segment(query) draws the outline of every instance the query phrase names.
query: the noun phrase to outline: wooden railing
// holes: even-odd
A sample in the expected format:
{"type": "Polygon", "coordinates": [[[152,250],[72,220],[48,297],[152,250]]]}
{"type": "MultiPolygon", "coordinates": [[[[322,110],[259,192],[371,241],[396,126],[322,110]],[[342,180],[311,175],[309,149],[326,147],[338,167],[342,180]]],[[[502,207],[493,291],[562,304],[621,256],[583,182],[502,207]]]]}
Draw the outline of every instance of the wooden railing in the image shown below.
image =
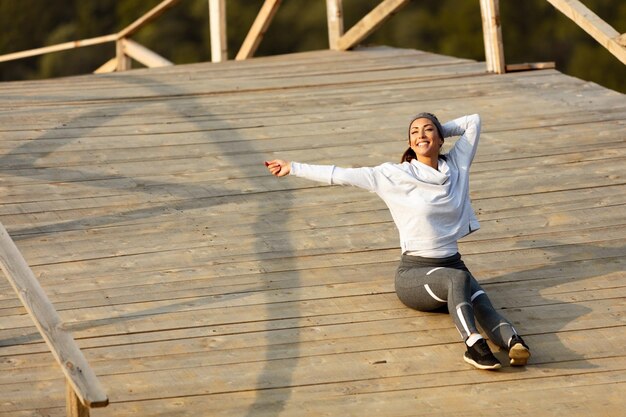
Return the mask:
{"type": "Polygon", "coordinates": [[[136,42],[128,38],[144,26],[154,20],[162,14],[168,9],[174,6],[182,0],[164,0],[144,15],[122,30],[117,33],[104,36],[64,43],[56,45],[8,54],[0,56],[0,62],[13,60],[36,56],[48,53],[107,43],[112,42],[116,42],[116,56],[94,71],[97,73],[127,70],[131,68],[131,58],[139,62],[148,67],[159,67],[173,65],[170,61],[152,51],[136,42]]]}
{"type": "MultiPolygon", "coordinates": [[[[626,65],[626,34],[621,34],[595,14],[578,0],[546,0],[590,35],[613,55],[626,65]]],[[[487,68],[488,72],[503,73],[510,69],[517,69],[516,66],[505,66],[499,9],[499,0],[480,0],[482,17],[487,68]]]]}
{"type": "Polygon", "coordinates": [[[2,224],[0,222],[0,265],[6,277],[11,284],[61,368],[66,377],[66,405],[68,417],[88,417],[90,408],[108,406],[108,398],[91,368],[69,332],[64,327],[61,319],[18,249],[2,224]]]}
{"type": "MultiPolygon", "coordinates": [[[[97,69],[95,73],[118,71],[123,71],[131,68],[131,58],[148,67],[158,67],[172,65],[170,61],[128,38],[168,9],[178,4],[181,0],[164,0],[146,14],[118,33],[20,52],[0,56],[0,62],[29,57],[64,50],[110,42],[116,42],[116,56],[97,69]]],[[[330,49],[344,51],[354,48],[382,24],[412,0],[383,0],[369,13],[351,28],[344,33],[343,0],[326,0],[329,44],[330,49]]],[[[578,0],[546,0],[562,13],[573,21],[622,62],[626,65],[626,34],[621,34],[596,15],[578,0]]],[[[514,70],[553,67],[553,63],[505,65],[499,9],[499,0],[479,0],[482,18],[487,72],[502,73],[514,70]]],[[[217,62],[227,60],[226,0],[208,0],[211,41],[211,60],[217,62]]],[[[235,59],[242,60],[253,57],[282,0],[265,0],[235,59]]]]}
{"type": "MultiPolygon", "coordinates": [[[[60,318],[17,248],[3,226],[0,223],[0,263],[3,270],[67,378],[67,408],[69,416],[88,416],[90,407],[105,407],[108,403],[108,399],[97,379],[69,332],[64,329],[60,318]]],[[[180,0],[165,0],[118,33],[20,52],[0,56],[0,63],[49,53],[111,42],[116,42],[116,56],[102,65],[96,72],[124,71],[131,68],[131,58],[149,67],[173,65],[168,60],[130,39],[137,31],[180,2],[180,0]]],[[[384,0],[350,29],[344,32],[342,0],[326,0],[329,46],[333,50],[345,51],[354,48],[382,24],[412,0],[384,0]]],[[[546,0],[562,13],[572,20],[622,62],[626,65],[626,34],[620,34],[577,0],[546,0]]],[[[543,66],[538,64],[505,65],[499,10],[499,0],[480,0],[484,38],[487,71],[497,73],[543,66]]],[[[265,0],[235,59],[241,60],[253,57],[282,0],[265,0]]],[[[227,60],[226,25],[226,0],[208,0],[211,31],[211,54],[213,63],[227,60]]]]}

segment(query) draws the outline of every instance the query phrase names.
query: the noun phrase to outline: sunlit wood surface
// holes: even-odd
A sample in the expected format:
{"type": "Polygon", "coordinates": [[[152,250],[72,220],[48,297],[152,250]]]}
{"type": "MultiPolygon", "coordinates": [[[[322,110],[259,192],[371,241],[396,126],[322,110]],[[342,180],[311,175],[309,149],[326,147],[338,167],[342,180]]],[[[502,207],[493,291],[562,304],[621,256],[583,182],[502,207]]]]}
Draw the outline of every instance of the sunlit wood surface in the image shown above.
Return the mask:
{"type": "MultiPolygon", "coordinates": [[[[626,407],[626,209],[626,98],[622,94],[549,70],[493,75],[485,73],[485,63],[410,50],[374,48],[350,52],[322,51],[216,64],[206,63],[105,75],[0,84],[0,217],[100,379],[112,403],[106,408],[92,410],[92,416],[581,416],[622,416],[626,407]],[[533,355],[529,366],[491,372],[474,370],[461,359],[464,349],[449,316],[417,312],[404,307],[394,295],[393,279],[399,252],[397,233],[385,207],[373,194],[354,188],[331,187],[294,178],[277,179],[267,174],[262,161],[276,157],[314,163],[361,166],[399,160],[412,113],[434,111],[442,120],[479,112],[484,123],[481,144],[472,171],[472,200],[483,229],[462,241],[463,258],[493,299],[530,343],[533,355]]],[[[64,377],[5,278],[0,278],[0,417],[64,416],[64,377]]]]}

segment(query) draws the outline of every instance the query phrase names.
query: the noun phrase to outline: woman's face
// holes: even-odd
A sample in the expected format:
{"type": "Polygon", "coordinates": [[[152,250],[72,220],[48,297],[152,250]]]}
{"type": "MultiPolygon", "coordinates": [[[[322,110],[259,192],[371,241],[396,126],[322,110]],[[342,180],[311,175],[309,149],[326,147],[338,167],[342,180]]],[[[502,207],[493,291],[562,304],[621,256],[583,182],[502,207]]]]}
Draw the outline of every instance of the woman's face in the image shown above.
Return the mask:
{"type": "Polygon", "coordinates": [[[409,133],[409,145],[415,152],[418,157],[438,158],[439,152],[444,140],[441,138],[435,125],[428,118],[420,118],[413,121],[410,126],[409,133]]]}

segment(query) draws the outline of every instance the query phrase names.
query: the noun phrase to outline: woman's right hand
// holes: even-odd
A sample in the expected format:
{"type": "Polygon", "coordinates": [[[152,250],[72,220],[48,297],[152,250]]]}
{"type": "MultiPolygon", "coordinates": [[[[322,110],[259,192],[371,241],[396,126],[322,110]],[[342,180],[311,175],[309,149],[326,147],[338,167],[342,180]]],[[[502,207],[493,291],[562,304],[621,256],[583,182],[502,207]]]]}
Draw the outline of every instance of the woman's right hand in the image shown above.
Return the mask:
{"type": "Polygon", "coordinates": [[[265,162],[265,166],[267,167],[271,174],[280,177],[285,176],[289,174],[291,170],[291,163],[288,161],[280,160],[275,160],[265,162]]]}

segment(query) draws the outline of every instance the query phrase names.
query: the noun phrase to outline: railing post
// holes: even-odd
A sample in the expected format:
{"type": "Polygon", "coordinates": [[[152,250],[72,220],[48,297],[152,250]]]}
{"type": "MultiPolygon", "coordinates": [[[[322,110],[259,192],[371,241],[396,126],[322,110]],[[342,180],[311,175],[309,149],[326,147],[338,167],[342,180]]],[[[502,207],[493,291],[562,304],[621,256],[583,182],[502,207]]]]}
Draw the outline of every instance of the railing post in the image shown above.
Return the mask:
{"type": "Polygon", "coordinates": [[[501,31],[501,24],[499,10],[499,0],[480,0],[484,40],[487,71],[502,74],[506,72],[501,31]]]}
{"type": "Polygon", "coordinates": [[[228,59],[227,52],[226,25],[226,9],[225,0],[209,0],[209,13],[211,52],[211,58],[212,62],[221,62],[228,59]]]}
{"type": "Polygon", "coordinates": [[[126,55],[125,51],[124,42],[124,38],[119,38],[116,42],[116,71],[123,71],[130,70],[132,66],[131,59],[130,57],[126,55]]]}
{"type": "Polygon", "coordinates": [[[67,417],[90,417],[90,413],[89,408],[84,406],[79,399],[69,381],[66,381],[66,409],[67,417]]]}
{"type": "Polygon", "coordinates": [[[343,13],[342,0],[326,0],[329,41],[329,47],[333,50],[339,50],[339,40],[344,33],[344,26],[343,13]]]}

